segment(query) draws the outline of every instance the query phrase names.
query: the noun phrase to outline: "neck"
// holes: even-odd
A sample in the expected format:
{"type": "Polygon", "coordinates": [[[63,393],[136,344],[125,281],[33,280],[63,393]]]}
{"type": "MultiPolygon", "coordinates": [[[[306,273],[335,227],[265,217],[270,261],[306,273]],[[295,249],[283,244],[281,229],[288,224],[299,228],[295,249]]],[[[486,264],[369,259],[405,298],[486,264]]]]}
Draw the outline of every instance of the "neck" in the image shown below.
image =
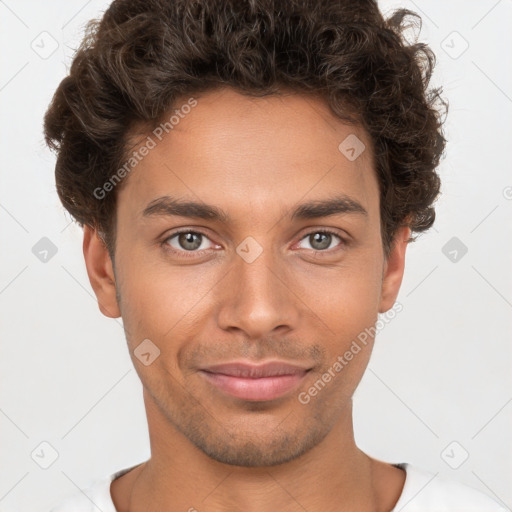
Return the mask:
{"type": "Polygon", "coordinates": [[[225,512],[235,510],[243,510],[249,512],[265,512],[269,510],[321,512],[342,512],[346,511],[373,512],[389,510],[398,498],[402,487],[392,493],[383,490],[382,479],[376,482],[376,475],[383,476],[384,465],[389,476],[391,467],[372,459],[358,449],[354,441],[351,403],[342,411],[336,423],[325,438],[315,447],[296,459],[280,465],[264,467],[243,467],[224,464],[210,458],[195,446],[166,420],[154,404],[146,402],[151,446],[151,458],[136,470],[136,476],[124,491],[130,498],[125,503],[121,497],[115,504],[120,512],[170,510],[225,512]]]}

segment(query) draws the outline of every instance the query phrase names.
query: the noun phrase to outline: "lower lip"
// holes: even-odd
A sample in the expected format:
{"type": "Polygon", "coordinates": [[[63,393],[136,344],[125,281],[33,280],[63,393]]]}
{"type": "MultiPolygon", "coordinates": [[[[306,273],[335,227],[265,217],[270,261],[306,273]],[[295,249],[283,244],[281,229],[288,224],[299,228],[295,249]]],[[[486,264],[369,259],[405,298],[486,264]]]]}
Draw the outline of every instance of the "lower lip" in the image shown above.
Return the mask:
{"type": "Polygon", "coordinates": [[[260,401],[266,401],[279,398],[296,388],[306,375],[306,371],[295,374],[256,378],[244,378],[231,376],[223,374],[201,371],[208,381],[223,392],[234,397],[245,400],[260,401]]]}

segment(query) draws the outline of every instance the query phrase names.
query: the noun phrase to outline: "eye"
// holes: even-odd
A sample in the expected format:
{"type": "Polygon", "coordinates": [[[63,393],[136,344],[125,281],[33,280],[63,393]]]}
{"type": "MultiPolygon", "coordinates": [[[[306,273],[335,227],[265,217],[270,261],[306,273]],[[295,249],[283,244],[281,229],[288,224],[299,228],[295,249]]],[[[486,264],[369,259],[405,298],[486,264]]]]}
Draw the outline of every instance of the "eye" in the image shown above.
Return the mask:
{"type": "Polygon", "coordinates": [[[175,253],[196,253],[200,250],[206,250],[212,248],[205,241],[209,241],[208,237],[204,234],[200,232],[189,230],[184,230],[175,233],[165,239],[162,243],[168,251],[169,250],[175,253]]]}
{"type": "Polygon", "coordinates": [[[309,233],[300,240],[303,241],[307,241],[310,247],[305,247],[306,249],[310,249],[321,252],[326,252],[327,249],[332,248],[331,244],[337,239],[342,242],[342,245],[346,243],[344,239],[335,232],[330,230],[317,230],[309,233]]]}
{"type": "MultiPolygon", "coordinates": [[[[217,246],[202,232],[185,229],[174,233],[167,237],[161,243],[165,250],[182,257],[193,257],[197,255],[202,251],[207,252],[217,246]]],[[[299,243],[307,242],[308,246],[302,248],[312,250],[317,253],[331,253],[341,249],[349,243],[335,231],[324,229],[318,230],[318,229],[307,234],[301,239],[299,243]],[[333,247],[338,247],[330,251],[333,247]],[[337,238],[338,244],[335,243],[337,238]]]]}

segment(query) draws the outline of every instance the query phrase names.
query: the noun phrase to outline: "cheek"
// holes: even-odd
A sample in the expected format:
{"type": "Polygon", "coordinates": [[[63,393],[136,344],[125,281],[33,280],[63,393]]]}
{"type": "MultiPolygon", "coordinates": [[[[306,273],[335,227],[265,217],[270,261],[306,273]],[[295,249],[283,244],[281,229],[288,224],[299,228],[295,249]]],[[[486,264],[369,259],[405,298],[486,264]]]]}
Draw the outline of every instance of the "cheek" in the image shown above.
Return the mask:
{"type": "Polygon", "coordinates": [[[362,328],[376,321],[380,299],[381,279],[379,263],[369,254],[360,253],[335,267],[325,269],[320,266],[311,266],[294,276],[296,287],[295,292],[327,326],[332,331],[339,333],[354,334],[353,329],[362,328]]]}
{"type": "Polygon", "coordinates": [[[373,348],[374,328],[377,319],[381,284],[379,262],[369,252],[366,258],[363,253],[354,263],[332,271],[327,275],[325,271],[309,272],[301,281],[301,296],[305,303],[310,304],[316,318],[321,320],[315,324],[322,329],[322,339],[319,340],[326,349],[325,365],[315,376],[315,383],[324,376],[331,391],[324,394],[326,400],[329,396],[338,401],[341,395],[346,398],[352,395],[366,368],[373,348]]]}
{"type": "Polygon", "coordinates": [[[188,329],[187,325],[198,323],[201,313],[208,309],[215,286],[222,276],[213,271],[209,273],[192,267],[172,267],[159,264],[145,264],[143,260],[132,257],[124,265],[119,273],[121,286],[121,297],[123,322],[133,345],[144,338],[154,339],[163,348],[169,344],[163,341],[188,329]]]}

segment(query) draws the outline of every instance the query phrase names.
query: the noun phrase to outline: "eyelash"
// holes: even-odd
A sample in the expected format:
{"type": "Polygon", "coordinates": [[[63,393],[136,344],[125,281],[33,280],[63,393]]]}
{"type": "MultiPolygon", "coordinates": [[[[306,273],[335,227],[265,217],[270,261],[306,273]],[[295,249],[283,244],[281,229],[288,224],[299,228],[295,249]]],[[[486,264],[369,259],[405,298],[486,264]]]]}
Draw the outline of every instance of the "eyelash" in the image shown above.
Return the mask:
{"type": "MultiPolygon", "coordinates": [[[[192,233],[201,235],[208,239],[210,237],[201,231],[189,229],[182,229],[172,233],[161,242],[161,245],[165,251],[175,255],[179,254],[179,257],[188,258],[196,256],[200,251],[193,251],[177,250],[171,247],[167,242],[181,233],[192,233]]],[[[312,250],[315,255],[326,253],[331,254],[337,252],[349,244],[348,240],[335,231],[327,228],[322,229],[315,229],[305,234],[299,241],[301,241],[313,234],[320,233],[333,235],[341,240],[340,246],[334,249],[324,250],[312,250]]],[[[201,251],[210,251],[213,249],[205,249],[201,251]]]]}

